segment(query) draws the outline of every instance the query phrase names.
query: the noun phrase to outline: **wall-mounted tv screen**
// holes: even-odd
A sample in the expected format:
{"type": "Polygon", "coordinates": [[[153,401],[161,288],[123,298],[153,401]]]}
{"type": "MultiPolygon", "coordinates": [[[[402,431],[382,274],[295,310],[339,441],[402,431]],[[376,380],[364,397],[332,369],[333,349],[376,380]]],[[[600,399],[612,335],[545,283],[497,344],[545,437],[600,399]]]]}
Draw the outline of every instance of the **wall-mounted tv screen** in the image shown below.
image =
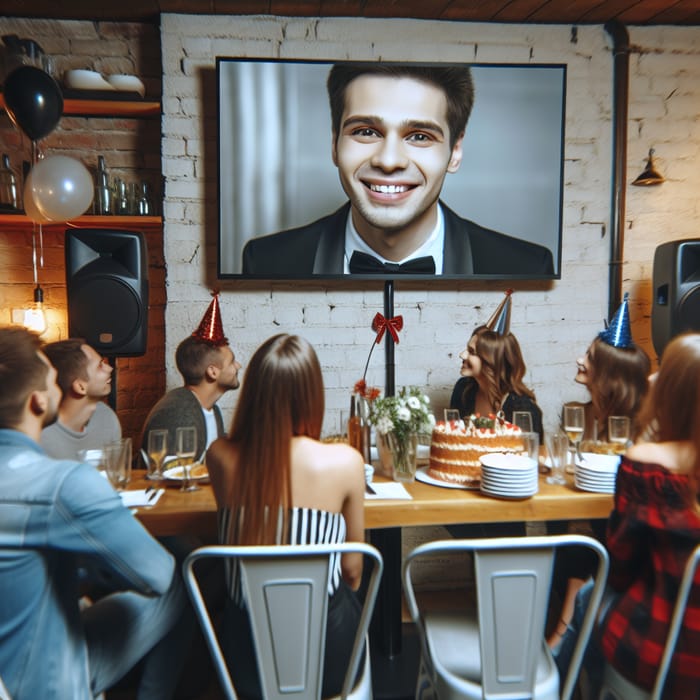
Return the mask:
{"type": "Polygon", "coordinates": [[[561,273],[561,258],[566,65],[556,64],[355,63],[217,57],[218,117],[218,277],[250,279],[326,279],[354,277],[372,279],[558,279],[561,273]]]}

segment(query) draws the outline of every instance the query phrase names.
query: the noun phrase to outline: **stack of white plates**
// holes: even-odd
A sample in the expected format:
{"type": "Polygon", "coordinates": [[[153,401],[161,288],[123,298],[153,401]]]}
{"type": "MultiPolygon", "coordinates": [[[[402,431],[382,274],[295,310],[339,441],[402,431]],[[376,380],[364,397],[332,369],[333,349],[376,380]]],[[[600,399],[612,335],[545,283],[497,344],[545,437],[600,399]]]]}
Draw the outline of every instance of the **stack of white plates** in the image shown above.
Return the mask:
{"type": "Polygon", "coordinates": [[[586,452],[581,455],[584,459],[576,461],[574,475],[576,487],[585,491],[605,493],[614,493],[617,469],[620,461],[620,455],[606,455],[586,452]]]}
{"type": "Polygon", "coordinates": [[[480,492],[493,497],[509,499],[521,499],[530,497],[538,492],[538,466],[536,460],[521,455],[496,453],[480,457],[482,468],[480,492]]]}

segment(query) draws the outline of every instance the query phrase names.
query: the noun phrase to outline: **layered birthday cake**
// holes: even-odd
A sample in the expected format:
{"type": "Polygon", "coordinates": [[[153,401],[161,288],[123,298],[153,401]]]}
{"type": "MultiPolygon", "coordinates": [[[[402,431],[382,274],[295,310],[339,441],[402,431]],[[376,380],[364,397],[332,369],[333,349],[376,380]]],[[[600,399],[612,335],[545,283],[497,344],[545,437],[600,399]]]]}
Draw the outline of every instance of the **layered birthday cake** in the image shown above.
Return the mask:
{"type": "Polygon", "coordinates": [[[499,417],[491,415],[487,417],[473,415],[467,419],[447,422],[441,421],[436,424],[432,433],[428,474],[435,479],[467,486],[477,486],[480,480],[481,472],[480,456],[491,453],[520,453],[524,449],[522,432],[520,428],[499,417]]]}

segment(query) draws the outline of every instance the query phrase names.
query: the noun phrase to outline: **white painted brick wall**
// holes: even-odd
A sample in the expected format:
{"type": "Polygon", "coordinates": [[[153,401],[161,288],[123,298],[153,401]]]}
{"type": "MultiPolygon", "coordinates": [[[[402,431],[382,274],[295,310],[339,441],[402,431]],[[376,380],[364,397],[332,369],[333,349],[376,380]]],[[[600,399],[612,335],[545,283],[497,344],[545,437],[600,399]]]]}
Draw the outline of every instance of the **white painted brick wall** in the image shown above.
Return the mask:
{"type": "MultiPolygon", "coordinates": [[[[475,24],[413,20],[375,20],[163,15],[162,19],[163,105],[166,258],[168,267],[167,357],[172,359],[177,343],[197,324],[209,302],[209,288],[220,287],[224,328],[244,367],[257,345],[276,332],[299,333],[315,343],[323,368],[327,391],[327,431],[335,431],[339,410],[347,408],[349,390],[362,372],[372,340],[371,319],[383,306],[382,284],[270,283],[240,283],[216,280],[216,167],[205,159],[216,159],[215,56],[438,60],[455,61],[567,63],[568,68],[562,280],[546,285],[514,283],[512,329],[519,338],[528,367],[527,382],[534,388],[548,425],[554,420],[562,402],[586,397],[574,380],[574,360],[602,328],[607,313],[610,230],[613,70],[610,38],[601,26],[581,26],[574,44],[569,26],[475,24]]],[[[629,28],[631,45],[628,165],[628,183],[643,169],[649,147],[656,148],[656,165],[670,180],[659,188],[628,188],[623,290],[631,292],[634,337],[650,352],[651,265],[656,245],[669,239],[698,237],[698,163],[700,148],[698,62],[700,58],[700,28],[629,28]]],[[[439,415],[447,404],[459,367],[458,356],[474,326],[488,318],[500,300],[507,283],[438,282],[424,286],[399,282],[395,286],[395,313],[404,315],[405,327],[396,351],[396,384],[416,383],[426,388],[439,415]]],[[[367,377],[372,383],[383,384],[384,346],[375,348],[367,377]]],[[[228,422],[237,397],[234,392],[221,399],[228,422]]],[[[167,386],[179,385],[180,379],[171,360],[167,386]]]]}

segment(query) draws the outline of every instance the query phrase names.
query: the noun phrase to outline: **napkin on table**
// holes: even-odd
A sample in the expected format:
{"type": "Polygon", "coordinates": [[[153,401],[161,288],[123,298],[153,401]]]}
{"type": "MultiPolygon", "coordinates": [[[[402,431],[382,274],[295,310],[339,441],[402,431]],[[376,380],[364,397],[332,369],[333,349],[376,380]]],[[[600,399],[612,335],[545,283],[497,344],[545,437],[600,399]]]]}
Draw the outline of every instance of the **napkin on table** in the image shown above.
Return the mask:
{"type": "Polygon", "coordinates": [[[122,491],[120,493],[123,505],[128,508],[139,507],[151,507],[155,505],[163,494],[165,489],[161,488],[154,491],[153,489],[145,489],[122,491]]]}
{"type": "Polygon", "coordinates": [[[412,497],[401,483],[395,482],[382,482],[380,483],[372,481],[370,485],[375,492],[373,495],[365,491],[365,499],[401,499],[412,500],[412,497]]]}

